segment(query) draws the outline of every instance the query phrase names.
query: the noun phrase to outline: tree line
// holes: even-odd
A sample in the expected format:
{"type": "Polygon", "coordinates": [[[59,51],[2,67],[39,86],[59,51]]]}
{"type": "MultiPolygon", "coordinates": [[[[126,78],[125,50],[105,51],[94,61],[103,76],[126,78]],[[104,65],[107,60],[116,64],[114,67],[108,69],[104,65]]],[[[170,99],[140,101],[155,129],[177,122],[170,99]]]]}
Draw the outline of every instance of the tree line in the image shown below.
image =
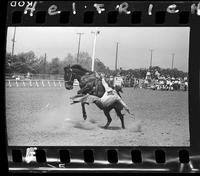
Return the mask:
{"type": "MultiPolygon", "coordinates": [[[[37,57],[33,51],[28,51],[30,52],[24,52],[11,56],[11,53],[6,53],[6,64],[5,68],[7,74],[12,74],[16,73],[27,74],[27,72],[29,72],[33,74],[59,74],[63,75],[64,74],[64,70],[63,68],[68,65],[72,65],[77,64],[77,56],[70,53],[62,60],[61,61],[58,57],[52,59],[51,61],[47,61],[46,57],[44,56],[37,57]]],[[[145,78],[146,74],[148,70],[151,72],[153,77],[156,70],[162,75],[166,76],[168,75],[171,77],[182,77],[188,76],[188,73],[186,72],[181,71],[175,68],[173,69],[166,68],[168,69],[161,68],[157,66],[151,67],[150,69],[148,68],[131,69],[125,70],[122,67],[118,70],[112,70],[108,67],[104,65],[104,64],[101,60],[96,58],[95,60],[94,69],[95,71],[104,73],[107,75],[115,75],[119,72],[123,75],[131,75],[137,78],[145,78]]],[[[91,70],[92,60],[91,56],[86,52],[80,52],[78,59],[78,64],[88,70],[91,70]]]]}
{"type": "MultiPolygon", "coordinates": [[[[13,56],[12,58],[11,53],[6,53],[6,73],[11,73],[9,74],[16,73],[20,73],[25,74],[29,72],[33,74],[64,74],[64,70],[63,68],[68,65],[72,65],[77,64],[77,58],[76,56],[69,53],[63,60],[61,60],[57,57],[52,59],[51,61],[47,61],[47,59],[43,56],[37,57],[33,51],[28,51],[30,52],[23,52],[13,56]]],[[[81,65],[88,70],[91,70],[92,60],[88,53],[86,52],[80,52],[78,60],[78,64],[81,65]]],[[[110,69],[104,65],[99,59],[95,59],[94,67],[95,71],[100,72],[107,72],[105,71],[110,69]]]]}

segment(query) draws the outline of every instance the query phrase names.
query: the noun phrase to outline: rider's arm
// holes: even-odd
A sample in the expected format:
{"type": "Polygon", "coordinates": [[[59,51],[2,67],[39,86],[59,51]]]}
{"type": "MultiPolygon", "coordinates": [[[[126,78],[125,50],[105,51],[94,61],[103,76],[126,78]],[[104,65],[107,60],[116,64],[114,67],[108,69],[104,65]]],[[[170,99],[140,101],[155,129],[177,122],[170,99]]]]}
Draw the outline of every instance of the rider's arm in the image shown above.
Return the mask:
{"type": "Polygon", "coordinates": [[[104,78],[102,78],[102,83],[105,89],[105,92],[110,91],[112,91],[112,88],[108,86],[108,85],[104,78]]]}
{"type": "Polygon", "coordinates": [[[121,80],[122,85],[124,85],[124,82],[122,77],[121,80]]]}

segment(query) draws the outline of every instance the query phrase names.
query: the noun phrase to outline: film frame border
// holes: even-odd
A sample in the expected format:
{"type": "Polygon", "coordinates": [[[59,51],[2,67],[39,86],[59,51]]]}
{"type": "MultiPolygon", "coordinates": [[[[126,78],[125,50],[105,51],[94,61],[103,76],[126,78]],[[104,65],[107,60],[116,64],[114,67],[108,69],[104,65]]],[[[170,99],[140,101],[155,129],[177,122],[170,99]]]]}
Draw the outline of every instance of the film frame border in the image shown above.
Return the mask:
{"type": "Polygon", "coordinates": [[[8,6],[7,25],[16,26],[32,26],[34,23],[34,26],[108,26],[112,27],[117,26],[181,26],[187,26],[191,23],[198,23],[198,17],[200,13],[200,4],[198,1],[184,2],[176,2],[171,1],[165,2],[154,1],[150,2],[138,1],[132,1],[122,2],[108,1],[96,3],[93,1],[83,1],[85,2],[77,1],[66,1],[58,1],[55,3],[48,1],[31,1],[31,5],[25,1],[9,1],[8,6]],[[20,6],[20,2],[25,2],[23,3],[20,6]]]}
{"type": "Polygon", "coordinates": [[[51,16],[46,13],[48,7],[54,3],[51,2],[47,1],[34,12],[40,12],[40,16],[45,14],[45,22],[36,24],[36,16],[31,17],[27,15],[23,15],[24,9],[19,7],[15,8],[8,7],[6,26],[67,26],[106,26],[110,27],[119,26],[135,27],[139,26],[150,27],[164,27],[169,26],[190,27],[189,66],[190,79],[189,86],[189,108],[190,140],[190,147],[143,147],[121,147],[113,146],[109,147],[87,146],[72,146],[68,147],[48,146],[36,146],[38,150],[45,150],[46,162],[34,162],[30,165],[23,161],[27,150],[30,146],[8,146],[7,150],[8,154],[8,164],[11,172],[23,172],[34,170],[34,167],[44,167],[40,170],[45,170],[50,172],[69,171],[77,171],[77,168],[80,168],[80,172],[85,171],[93,171],[97,170],[110,172],[114,170],[119,170],[135,172],[143,172],[147,171],[158,172],[199,172],[199,164],[198,166],[200,144],[197,139],[197,135],[200,133],[198,126],[200,121],[197,117],[199,116],[199,92],[199,77],[200,77],[198,56],[198,48],[197,44],[199,43],[199,34],[200,28],[198,24],[200,17],[196,14],[191,14],[191,5],[200,3],[196,1],[188,2],[164,2],[154,1],[150,3],[148,2],[142,2],[126,1],[130,5],[134,5],[135,9],[142,14],[140,23],[133,23],[132,18],[133,15],[117,14],[117,18],[116,23],[107,23],[109,18],[109,12],[116,17],[116,13],[112,7],[117,5],[117,2],[103,2],[107,8],[105,13],[99,14],[97,12],[93,7],[94,1],[75,2],[81,7],[77,14],[72,16],[71,4],[74,2],[65,2],[61,1],[55,2],[61,8],[67,9],[69,16],[68,23],[60,23],[59,15],[51,16]],[[188,22],[180,24],[180,13],[176,14],[167,14],[165,11],[167,6],[174,3],[183,11],[188,18],[188,22]],[[59,161],[59,151],[68,150],[70,154],[72,162],[65,165],[56,166],[59,164],[64,164],[59,161]],[[86,149],[95,151],[94,152],[94,163],[92,165],[84,162],[83,151],[86,149]],[[86,3],[90,4],[90,8],[89,12],[93,12],[94,22],[92,23],[84,23],[84,13],[88,12],[83,8],[86,3]],[[107,150],[116,150],[118,154],[117,163],[108,163],[106,154],[107,150]],[[140,151],[142,155],[142,162],[135,165],[131,158],[131,151],[133,150],[140,151]],[[155,157],[155,151],[160,150],[165,152],[165,163],[157,163],[155,157]],[[21,162],[12,162],[12,152],[16,150],[21,152],[23,157],[21,162]],[[17,11],[17,12],[22,14],[22,21],[14,24],[12,22],[12,14],[17,11]],[[165,14],[166,21],[162,23],[155,23],[157,12],[165,14]],[[189,161],[180,162],[180,151],[186,151],[185,157],[187,155],[187,150],[189,155],[189,161]],[[147,8],[151,3],[156,7],[152,15],[148,14],[147,8]],[[125,164],[120,162],[126,160],[130,161],[125,164]],[[104,162],[95,162],[95,161],[101,160],[104,162]],[[25,167],[27,169],[20,169],[25,167]],[[104,154],[102,158],[102,153],[104,154]]]}

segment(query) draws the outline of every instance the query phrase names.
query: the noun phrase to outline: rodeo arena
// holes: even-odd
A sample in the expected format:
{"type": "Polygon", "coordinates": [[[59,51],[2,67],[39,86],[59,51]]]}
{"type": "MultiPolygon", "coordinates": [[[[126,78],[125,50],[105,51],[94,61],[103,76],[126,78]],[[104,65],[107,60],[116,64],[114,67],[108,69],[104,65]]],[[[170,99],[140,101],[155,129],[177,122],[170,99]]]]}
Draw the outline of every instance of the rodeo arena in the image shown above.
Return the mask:
{"type": "MultiPolygon", "coordinates": [[[[115,74],[109,74],[95,71],[94,69],[95,45],[93,49],[91,71],[86,70],[83,65],[76,64],[72,65],[62,65],[64,74],[33,74],[32,72],[20,73],[12,71],[5,76],[6,106],[7,137],[9,146],[190,146],[189,131],[188,98],[188,77],[178,77],[162,74],[157,70],[152,71],[151,66],[147,69],[144,77],[138,77],[132,73],[124,72],[122,68],[117,67],[117,54],[115,62],[115,74]]],[[[130,64],[129,69],[134,68],[134,61],[132,67],[130,64]]]]}
{"type": "Polygon", "coordinates": [[[127,105],[134,116],[124,112],[124,130],[122,130],[121,123],[115,111],[111,111],[111,117],[112,121],[107,129],[103,128],[107,121],[105,116],[102,111],[93,104],[86,106],[88,119],[83,119],[81,107],[79,103],[73,105],[70,101],[71,97],[77,94],[80,88],[78,79],[73,79],[73,90],[67,90],[65,86],[65,81],[62,75],[39,75],[28,73],[24,75],[20,74],[6,75],[6,81],[7,121],[8,129],[9,145],[72,145],[131,145],[136,146],[140,145],[144,146],[163,145],[169,146],[178,144],[185,145],[189,145],[189,136],[185,136],[184,129],[188,127],[187,118],[187,104],[188,88],[188,78],[177,78],[161,75],[156,71],[153,80],[151,74],[148,70],[144,79],[138,79],[133,76],[127,75],[120,75],[120,71],[117,75],[104,75],[107,83],[113,87],[121,87],[121,95],[122,99],[127,105]]]}

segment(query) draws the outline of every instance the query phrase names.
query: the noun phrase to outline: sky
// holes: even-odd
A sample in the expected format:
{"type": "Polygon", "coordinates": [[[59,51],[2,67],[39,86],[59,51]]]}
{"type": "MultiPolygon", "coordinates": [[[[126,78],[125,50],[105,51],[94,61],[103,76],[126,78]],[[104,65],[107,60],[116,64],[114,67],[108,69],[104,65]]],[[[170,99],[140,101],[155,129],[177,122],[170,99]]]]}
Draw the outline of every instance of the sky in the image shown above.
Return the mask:
{"type": "MultiPolygon", "coordinates": [[[[147,68],[149,67],[151,54],[150,50],[153,49],[152,58],[152,65],[161,67],[162,68],[171,68],[172,62],[172,53],[175,53],[174,62],[174,67],[183,71],[188,71],[189,45],[189,39],[190,27],[97,27],[101,34],[97,35],[95,54],[95,58],[99,59],[107,66],[111,69],[115,69],[116,47],[116,42],[119,42],[118,53],[118,68],[121,67],[124,69],[147,68]]],[[[47,54],[47,60],[49,61],[56,57],[63,59],[70,53],[73,55],[77,54],[78,48],[78,33],[80,32],[84,33],[81,37],[80,52],[88,52],[92,56],[94,36],[91,32],[97,29],[94,27],[16,27],[16,32],[15,54],[22,52],[32,51],[39,57],[47,54]]],[[[7,52],[11,52],[12,46],[12,40],[14,31],[14,27],[9,27],[7,33],[7,52]]]]}

